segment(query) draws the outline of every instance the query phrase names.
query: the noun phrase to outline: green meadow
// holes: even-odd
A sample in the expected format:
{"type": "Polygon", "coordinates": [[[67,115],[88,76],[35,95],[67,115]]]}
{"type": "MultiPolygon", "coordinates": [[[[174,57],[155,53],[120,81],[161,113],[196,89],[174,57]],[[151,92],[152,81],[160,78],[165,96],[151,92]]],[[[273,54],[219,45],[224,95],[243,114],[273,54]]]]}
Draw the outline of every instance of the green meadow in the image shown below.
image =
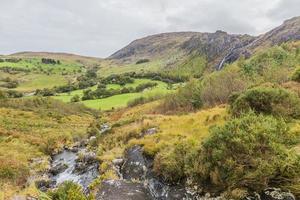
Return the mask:
{"type": "Polygon", "coordinates": [[[60,60],[60,64],[45,64],[41,62],[41,59],[33,58],[29,58],[31,59],[23,59],[18,62],[14,63],[15,62],[0,62],[0,68],[3,67],[10,67],[19,69],[38,70],[36,71],[41,70],[46,71],[44,72],[50,71],[53,73],[66,72],[70,72],[75,73],[82,69],[83,66],[81,64],[74,62],[62,60],[60,60]]]}
{"type": "MultiPolygon", "coordinates": [[[[171,92],[175,90],[171,90],[167,89],[167,84],[163,82],[159,81],[155,81],[147,79],[135,79],[134,83],[127,84],[122,87],[132,87],[134,88],[140,84],[150,82],[155,82],[159,85],[151,89],[147,89],[142,92],[138,93],[129,93],[117,95],[112,96],[107,98],[90,100],[80,101],[86,106],[91,108],[105,110],[109,110],[113,108],[118,108],[127,106],[127,103],[130,101],[143,96],[145,97],[160,94],[166,94],[171,92]]],[[[85,90],[77,90],[67,94],[69,93],[63,93],[53,97],[54,98],[60,100],[64,102],[70,102],[72,97],[75,95],[79,95],[81,98],[83,95],[83,91],[85,90]]],[[[120,85],[114,84],[108,84],[107,87],[109,89],[115,89],[122,88],[120,85]]],[[[94,86],[89,88],[89,89],[96,90],[98,86],[94,86]]]]}

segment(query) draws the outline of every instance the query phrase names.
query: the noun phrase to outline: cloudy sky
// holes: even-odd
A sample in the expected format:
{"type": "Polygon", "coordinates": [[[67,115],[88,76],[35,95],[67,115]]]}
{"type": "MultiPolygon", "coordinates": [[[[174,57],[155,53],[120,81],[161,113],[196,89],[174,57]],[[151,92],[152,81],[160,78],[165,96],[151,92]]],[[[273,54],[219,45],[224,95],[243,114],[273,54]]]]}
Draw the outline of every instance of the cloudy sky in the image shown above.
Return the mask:
{"type": "Polygon", "coordinates": [[[214,32],[219,29],[232,33],[246,33],[256,35],[263,33],[280,24],[286,19],[300,15],[300,0],[0,0],[0,54],[7,54],[20,51],[44,51],[67,52],[99,57],[106,57],[135,39],[149,35],[162,32],[185,31],[214,32]]]}

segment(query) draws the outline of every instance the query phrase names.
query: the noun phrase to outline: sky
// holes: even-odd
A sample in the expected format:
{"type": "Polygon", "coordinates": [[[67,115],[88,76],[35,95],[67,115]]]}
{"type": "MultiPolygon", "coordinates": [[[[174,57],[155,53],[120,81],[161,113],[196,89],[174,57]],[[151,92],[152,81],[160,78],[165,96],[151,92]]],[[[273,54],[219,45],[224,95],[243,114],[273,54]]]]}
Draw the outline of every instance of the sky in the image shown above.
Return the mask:
{"type": "Polygon", "coordinates": [[[8,54],[23,51],[36,51],[65,52],[98,57],[107,57],[132,41],[145,36],[165,32],[186,31],[213,32],[221,30],[231,33],[258,35],[266,32],[279,25],[286,19],[300,15],[300,0],[0,0],[0,54],[8,54]]]}

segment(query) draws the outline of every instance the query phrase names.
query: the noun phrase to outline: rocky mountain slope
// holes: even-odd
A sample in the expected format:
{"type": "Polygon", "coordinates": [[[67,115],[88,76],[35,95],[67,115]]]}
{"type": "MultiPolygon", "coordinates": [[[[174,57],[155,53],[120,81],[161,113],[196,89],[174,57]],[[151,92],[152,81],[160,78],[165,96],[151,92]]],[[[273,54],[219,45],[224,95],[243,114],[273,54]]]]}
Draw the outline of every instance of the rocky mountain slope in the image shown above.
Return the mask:
{"type": "Polygon", "coordinates": [[[110,56],[109,58],[122,63],[135,62],[139,59],[143,58],[152,59],[167,59],[176,54],[180,53],[184,55],[189,55],[194,53],[206,57],[209,65],[216,66],[217,69],[221,69],[225,63],[234,61],[242,55],[248,57],[255,51],[261,48],[283,43],[287,41],[300,39],[300,17],[295,17],[285,21],[283,24],[268,32],[259,36],[241,35],[229,34],[222,31],[217,31],[213,33],[185,32],[171,33],[166,33],[150,36],[140,39],[134,41],[128,45],[110,56]]]}

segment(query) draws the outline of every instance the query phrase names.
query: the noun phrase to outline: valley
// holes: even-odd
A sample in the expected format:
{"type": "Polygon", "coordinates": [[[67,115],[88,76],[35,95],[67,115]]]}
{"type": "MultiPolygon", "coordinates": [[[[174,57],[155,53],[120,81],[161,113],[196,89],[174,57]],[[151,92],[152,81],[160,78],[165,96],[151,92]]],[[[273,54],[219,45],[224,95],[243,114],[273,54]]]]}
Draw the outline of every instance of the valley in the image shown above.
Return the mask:
{"type": "Polygon", "coordinates": [[[231,34],[221,31],[211,33],[189,32],[163,33],[136,40],[105,59],[62,53],[36,52],[23,52],[0,56],[0,199],[83,200],[143,199],[158,200],[192,199],[209,200],[295,200],[300,198],[300,17],[294,17],[268,32],[259,36],[231,34]]]}

